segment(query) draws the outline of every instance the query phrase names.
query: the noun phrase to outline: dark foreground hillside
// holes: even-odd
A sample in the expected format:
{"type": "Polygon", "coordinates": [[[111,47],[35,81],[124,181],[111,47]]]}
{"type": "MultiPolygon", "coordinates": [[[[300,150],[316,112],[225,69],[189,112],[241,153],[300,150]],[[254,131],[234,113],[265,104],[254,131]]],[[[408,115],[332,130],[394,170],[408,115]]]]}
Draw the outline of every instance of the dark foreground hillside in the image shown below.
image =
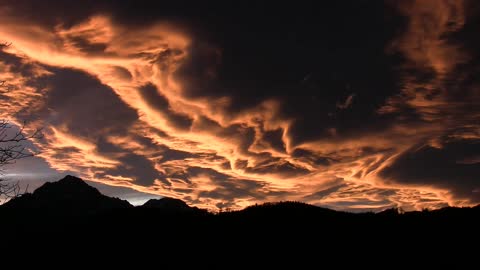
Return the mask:
{"type": "Polygon", "coordinates": [[[477,243],[480,229],[480,207],[468,208],[446,208],[433,211],[411,212],[399,214],[394,209],[375,214],[371,213],[358,214],[339,212],[296,202],[270,203],[248,207],[240,211],[213,214],[201,209],[189,206],[180,200],[169,198],[148,201],[145,205],[134,207],[125,201],[104,196],[77,177],[68,176],[58,182],[46,184],[31,194],[26,194],[7,203],[0,207],[1,222],[0,227],[6,243],[28,242],[32,246],[55,243],[56,248],[87,245],[90,250],[114,250],[139,249],[147,253],[158,252],[165,249],[176,254],[187,253],[203,254],[207,256],[227,258],[239,256],[247,250],[256,256],[265,252],[288,252],[292,254],[310,254],[325,255],[331,253],[372,254],[405,252],[417,256],[435,249],[450,252],[471,243],[477,243]]]}

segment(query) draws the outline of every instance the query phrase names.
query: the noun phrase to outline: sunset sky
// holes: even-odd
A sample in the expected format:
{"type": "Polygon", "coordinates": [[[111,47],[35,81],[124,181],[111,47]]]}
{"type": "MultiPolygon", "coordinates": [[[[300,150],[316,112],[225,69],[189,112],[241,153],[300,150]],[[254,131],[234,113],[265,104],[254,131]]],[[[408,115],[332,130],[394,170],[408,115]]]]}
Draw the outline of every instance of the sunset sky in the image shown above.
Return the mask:
{"type": "Polygon", "coordinates": [[[57,175],[69,173],[110,186],[121,186],[120,193],[151,194],[179,198],[192,205],[214,210],[221,208],[239,209],[255,203],[292,200],[348,211],[376,211],[392,207],[414,210],[451,206],[466,206],[480,203],[480,40],[480,3],[473,1],[422,0],[414,1],[322,1],[281,3],[254,1],[205,1],[68,1],[0,0],[0,41],[11,44],[0,49],[0,76],[9,86],[0,93],[0,118],[17,123],[27,122],[27,131],[42,127],[44,136],[28,145],[38,156],[18,163],[5,173],[14,179],[57,180],[57,175]]]}

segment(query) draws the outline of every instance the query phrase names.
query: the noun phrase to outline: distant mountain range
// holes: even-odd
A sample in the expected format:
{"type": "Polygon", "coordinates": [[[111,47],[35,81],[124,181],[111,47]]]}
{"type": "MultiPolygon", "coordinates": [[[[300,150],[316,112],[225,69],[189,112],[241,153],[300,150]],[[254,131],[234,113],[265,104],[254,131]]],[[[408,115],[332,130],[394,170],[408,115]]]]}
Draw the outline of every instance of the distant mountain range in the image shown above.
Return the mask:
{"type": "MultiPolygon", "coordinates": [[[[125,200],[106,196],[102,194],[95,188],[89,185],[81,179],[74,176],[69,175],[56,182],[47,182],[32,193],[27,193],[15,198],[0,206],[1,210],[17,211],[28,210],[53,212],[75,214],[94,214],[109,211],[117,211],[129,209],[153,209],[171,213],[189,213],[196,212],[209,213],[196,207],[191,207],[183,201],[179,199],[165,197],[160,199],[151,199],[142,205],[135,207],[125,200]]],[[[433,215],[441,213],[452,212],[479,211],[480,205],[472,208],[461,208],[449,207],[432,211],[412,212],[401,214],[395,209],[389,209],[376,214],[372,213],[355,214],[323,208],[299,202],[276,202],[250,206],[240,211],[224,212],[221,214],[226,216],[237,215],[251,215],[261,217],[266,211],[270,215],[296,214],[304,213],[319,214],[329,216],[375,216],[380,217],[401,215],[406,216],[433,215]]]]}
{"type": "Polygon", "coordinates": [[[214,237],[221,241],[232,239],[242,240],[254,237],[276,237],[277,233],[298,237],[313,238],[323,242],[326,237],[380,237],[379,232],[386,230],[404,236],[411,233],[433,236],[435,231],[475,232],[480,225],[480,207],[466,208],[449,207],[438,210],[400,213],[395,208],[378,213],[364,213],[358,214],[336,211],[298,202],[289,202],[267,203],[248,207],[242,210],[217,213],[211,213],[205,210],[190,206],[181,200],[172,198],[153,199],[140,206],[133,206],[125,200],[105,196],[79,178],[72,176],[68,176],[56,182],[46,183],[30,194],[24,194],[0,206],[0,217],[7,222],[0,224],[1,229],[23,233],[29,233],[50,231],[56,235],[62,232],[70,237],[72,229],[82,235],[122,235],[127,232],[149,237],[160,238],[164,241],[169,237],[191,237],[195,238],[214,237]],[[317,235],[321,231],[328,231],[329,235],[317,235]]]}
{"type": "Polygon", "coordinates": [[[144,205],[134,207],[124,200],[107,197],[77,177],[68,176],[57,182],[47,183],[30,194],[25,194],[0,206],[0,230],[4,244],[10,251],[25,254],[27,258],[41,251],[49,254],[43,258],[50,263],[56,254],[67,253],[75,258],[70,264],[84,261],[93,264],[89,259],[94,253],[103,258],[110,252],[109,262],[122,263],[135,254],[135,262],[145,261],[163,264],[168,261],[177,265],[193,265],[198,268],[199,262],[209,269],[235,268],[243,263],[247,264],[243,269],[253,269],[259,260],[281,270],[287,260],[296,264],[307,259],[308,265],[325,266],[325,260],[333,260],[336,266],[341,265],[344,260],[357,264],[357,260],[368,264],[388,258],[403,261],[405,257],[415,260],[412,254],[420,254],[424,260],[430,260],[425,250],[447,251],[477,243],[480,224],[480,207],[466,208],[456,208],[452,207],[431,211],[399,213],[396,208],[378,213],[364,213],[358,214],[336,211],[298,202],[283,202],[254,205],[239,211],[213,213],[188,205],[179,199],[167,198],[147,201],[144,205]],[[11,243],[19,245],[19,249],[11,249],[11,243]],[[383,259],[376,259],[380,251],[384,255],[383,259]],[[58,253],[50,252],[51,245],[58,253]],[[364,254],[355,260],[349,258],[364,254]],[[339,255],[343,256],[341,260],[334,259],[339,255]],[[216,264],[224,267],[212,267],[216,264]]]}
{"type": "MultiPolygon", "coordinates": [[[[128,209],[135,208],[128,201],[110,197],[104,195],[81,179],[74,176],[69,175],[56,182],[47,182],[32,193],[27,193],[20,196],[9,201],[0,207],[4,209],[20,211],[31,210],[46,211],[72,215],[79,214],[94,214],[106,211],[128,209]]],[[[167,212],[181,212],[200,211],[195,207],[191,207],[181,200],[172,198],[165,197],[160,199],[151,199],[138,208],[158,209],[167,212]]]]}

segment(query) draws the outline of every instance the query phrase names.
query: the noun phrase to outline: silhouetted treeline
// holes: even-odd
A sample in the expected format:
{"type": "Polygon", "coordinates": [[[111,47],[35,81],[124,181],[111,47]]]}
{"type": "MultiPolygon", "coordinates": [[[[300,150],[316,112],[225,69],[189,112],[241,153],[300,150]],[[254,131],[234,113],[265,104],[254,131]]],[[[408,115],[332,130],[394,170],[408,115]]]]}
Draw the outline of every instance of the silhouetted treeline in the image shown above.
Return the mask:
{"type": "Polygon", "coordinates": [[[399,249],[404,246],[410,251],[420,252],[433,248],[451,248],[451,242],[458,246],[467,241],[475,242],[478,237],[480,221],[480,207],[466,208],[447,208],[429,211],[399,213],[395,208],[378,213],[352,213],[335,211],[298,202],[288,202],[268,203],[251,206],[239,211],[220,212],[216,214],[194,207],[190,207],[181,200],[169,198],[149,201],[142,206],[133,207],[128,202],[102,195],[94,188],[77,178],[69,176],[56,183],[47,183],[31,194],[21,196],[0,207],[1,224],[0,229],[6,237],[16,242],[28,240],[32,243],[60,243],[65,246],[97,243],[94,248],[110,249],[131,246],[145,249],[148,243],[155,243],[159,250],[168,247],[183,252],[187,250],[205,253],[212,257],[208,250],[222,256],[236,256],[246,247],[253,257],[267,250],[300,252],[306,249],[310,252],[327,249],[331,252],[367,252],[366,247],[372,245],[377,252],[387,252],[390,248],[399,249]]]}

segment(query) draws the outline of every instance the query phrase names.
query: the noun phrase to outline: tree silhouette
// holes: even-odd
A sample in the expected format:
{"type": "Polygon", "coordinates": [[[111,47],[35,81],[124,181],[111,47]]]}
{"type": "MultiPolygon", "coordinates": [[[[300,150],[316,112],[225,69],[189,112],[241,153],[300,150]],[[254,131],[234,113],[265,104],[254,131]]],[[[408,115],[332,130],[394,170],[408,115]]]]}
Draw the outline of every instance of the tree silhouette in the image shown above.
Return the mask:
{"type": "MultiPolygon", "coordinates": [[[[3,174],[5,165],[13,164],[20,159],[33,156],[34,152],[30,151],[24,144],[28,140],[41,137],[41,133],[38,129],[29,135],[25,135],[24,130],[25,124],[16,130],[15,126],[6,120],[0,120],[0,174],[3,174]]],[[[10,182],[0,177],[0,198],[8,200],[19,195],[20,193],[20,187],[18,182],[10,182]]]]}

